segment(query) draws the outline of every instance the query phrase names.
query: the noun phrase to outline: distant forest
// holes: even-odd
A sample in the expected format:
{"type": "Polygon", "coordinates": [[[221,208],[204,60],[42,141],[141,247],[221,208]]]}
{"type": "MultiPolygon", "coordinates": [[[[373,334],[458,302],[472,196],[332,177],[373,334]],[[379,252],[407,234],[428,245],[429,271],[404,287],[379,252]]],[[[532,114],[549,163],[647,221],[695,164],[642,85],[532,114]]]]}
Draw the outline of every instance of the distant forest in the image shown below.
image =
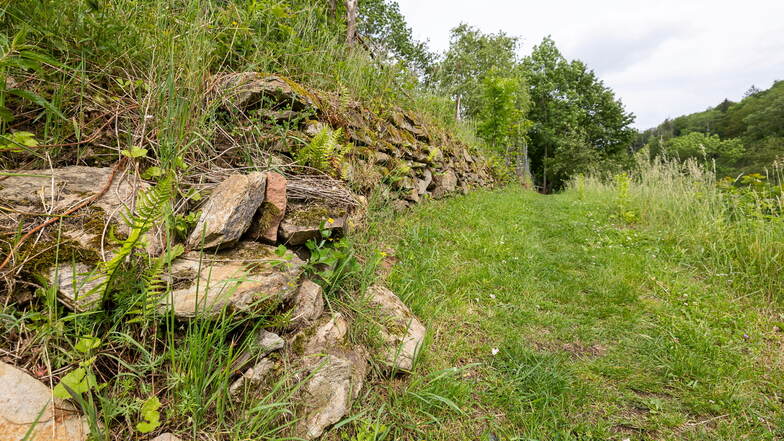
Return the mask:
{"type": "Polygon", "coordinates": [[[761,90],[753,86],[747,91],[740,102],[733,102],[726,99],[718,105],[704,111],[666,120],[658,126],[640,133],[635,143],[636,150],[648,146],[651,155],[665,154],[683,159],[692,158],[714,162],[719,176],[729,176],[753,173],[765,174],[773,167],[775,162],[784,160],[784,81],[777,81],[768,90],[761,90]]]}

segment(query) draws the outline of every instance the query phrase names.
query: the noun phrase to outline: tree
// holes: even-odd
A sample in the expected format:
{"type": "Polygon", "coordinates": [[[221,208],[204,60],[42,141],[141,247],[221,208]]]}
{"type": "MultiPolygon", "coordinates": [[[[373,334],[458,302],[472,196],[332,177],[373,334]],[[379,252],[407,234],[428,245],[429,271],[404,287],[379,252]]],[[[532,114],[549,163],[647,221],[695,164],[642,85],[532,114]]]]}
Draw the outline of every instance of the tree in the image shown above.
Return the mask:
{"type": "Polygon", "coordinates": [[[518,59],[516,54],[518,39],[501,32],[494,34],[485,34],[477,29],[462,23],[451,31],[450,46],[430,76],[429,82],[442,92],[453,97],[458,105],[458,117],[476,117],[482,108],[482,83],[485,77],[492,72],[505,72],[507,76],[516,76],[518,59]]]}
{"type": "Polygon", "coordinates": [[[718,135],[709,135],[698,132],[693,132],[682,136],[671,139],[665,143],[665,150],[668,155],[677,157],[682,160],[691,159],[695,159],[702,162],[706,162],[709,165],[716,164],[717,173],[721,175],[726,175],[731,170],[730,167],[733,163],[742,157],[745,151],[745,147],[740,139],[735,139],[721,140],[718,135]]]}
{"type": "Polygon", "coordinates": [[[481,86],[481,102],[482,106],[477,117],[478,123],[477,131],[480,136],[495,150],[503,155],[509,167],[514,163],[517,174],[525,183],[529,180],[530,169],[528,164],[527,143],[526,134],[531,124],[525,117],[529,104],[529,95],[520,77],[506,77],[501,73],[496,73],[486,76],[483,80],[481,86]]]}
{"type": "Polygon", "coordinates": [[[560,188],[571,173],[586,170],[630,149],[636,132],[629,126],[635,119],[616,98],[612,90],[606,87],[586,65],[579,61],[567,61],[557,48],[553,40],[548,37],[543,40],[522,63],[529,86],[531,101],[529,117],[534,123],[530,131],[530,153],[533,172],[546,192],[560,188]]]}
{"type": "Polygon", "coordinates": [[[399,9],[397,2],[388,0],[363,0],[360,5],[358,29],[363,38],[367,38],[369,48],[374,54],[378,58],[400,62],[407,68],[422,76],[431,70],[435,55],[428,50],[426,43],[415,40],[411,29],[399,9]]]}

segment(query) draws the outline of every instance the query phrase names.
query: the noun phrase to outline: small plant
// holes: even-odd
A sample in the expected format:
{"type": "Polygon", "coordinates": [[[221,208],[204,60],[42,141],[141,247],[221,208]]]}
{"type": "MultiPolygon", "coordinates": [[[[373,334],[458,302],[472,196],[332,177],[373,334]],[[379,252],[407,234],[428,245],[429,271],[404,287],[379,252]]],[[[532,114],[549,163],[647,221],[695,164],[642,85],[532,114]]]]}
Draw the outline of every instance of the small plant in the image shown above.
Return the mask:
{"type": "MultiPolygon", "coordinates": [[[[79,367],[71,371],[61,378],[60,382],[54,388],[53,393],[55,397],[63,399],[74,398],[93,389],[99,386],[91,368],[96,358],[97,357],[93,356],[79,362],[79,367]]],[[[93,350],[98,348],[101,343],[101,339],[90,336],[85,336],[80,338],[74,348],[78,352],[87,355],[93,350]]]]}
{"type": "Polygon", "coordinates": [[[0,151],[10,151],[16,153],[23,152],[25,147],[34,147],[39,144],[35,137],[35,135],[29,132],[20,131],[0,136],[0,151]]]}
{"type": "Polygon", "coordinates": [[[342,160],[348,150],[338,142],[342,134],[342,129],[332,130],[327,127],[323,127],[306,146],[300,149],[296,154],[296,158],[297,162],[334,175],[339,171],[342,160]]]}
{"type": "Polygon", "coordinates": [[[364,421],[357,425],[354,434],[350,435],[343,433],[341,437],[344,441],[381,441],[386,439],[390,431],[390,429],[385,425],[381,423],[362,420],[364,421]]]}
{"type": "Polygon", "coordinates": [[[321,224],[320,239],[312,239],[305,244],[310,252],[310,257],[307,264],[307,270],[320,278],[330,285],[333,285],[344,278],[349,274],[355,272],[359,269],[359,264],[354,256],[350,243],[344,238],[336,240],[332,237],[332,230],[325,227],[335,222],[332,218],[321,224]]]}
{"type": "Polygon", "coordinates": [[[160,413],[158,410],[161,406],[159,399],[153,395],[144,402],[140,410],[140,415],[143,421],[137,423],[136,428],[140,433],[147,433],[151,432],[161,425],[160,417],[160,413]]]}
{"type": "Polygon", "coordinates": [[[617,192],[616,199],[616,214],[617,218],[625,223],[630,224],[635,223],[638,219],[638,215],[636,211],[630,208],[630,202],[629,189],[631,181],[627,173],[619,173],[614,177],[617,192]]]}

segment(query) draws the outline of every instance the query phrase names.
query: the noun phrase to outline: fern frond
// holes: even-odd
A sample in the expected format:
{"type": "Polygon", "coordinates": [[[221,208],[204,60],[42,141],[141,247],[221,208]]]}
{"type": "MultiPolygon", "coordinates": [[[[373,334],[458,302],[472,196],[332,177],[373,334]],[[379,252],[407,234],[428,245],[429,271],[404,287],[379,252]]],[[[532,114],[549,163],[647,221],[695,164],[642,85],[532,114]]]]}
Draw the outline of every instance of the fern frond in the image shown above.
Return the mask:
{"type": "Polygon", "coordinates": [[[342,128],[332,131],[327,127],[323,127],[313,138],[308,145],[299,150],[296,154],[296,161],[325,172],[333,172],[337,170],[344,154],[343,147],[339,141],[342,135],[342,128]]]}
{"type": "Polygon", "coordinates": [[[174,181],[172,176],[167,176],[159,181],[156,185],[149,189],[140,193],[137,199],[136,208],[133,213],[126,213],[124,218],[130,229],[128,236],[117,250],[112,258],[100,265],[96,279],[102,279],[101,283],[96,287],[94,292],[100,292],[105,296],[116,271],[120,266],[142,242],[142,238],[149,230],[163,215],[168,202],[173,196],[174,181]]]}
{"type": "Polygon", "coordinates": [[[177,244],[158,257],[151,260],[150,266],[142,275],[142,280],[144,284],[144,290],[141,296],[136,302],[135,309],[131,310],[127,313],[138,316],[129,321],[129,323],[138,322],[149,316],[156,308],[162,296],[166,294],[167,283],[163,280],[162,276],[166,267],[176,258],[180,256],[184,251],[183,245],[177,244]]]}

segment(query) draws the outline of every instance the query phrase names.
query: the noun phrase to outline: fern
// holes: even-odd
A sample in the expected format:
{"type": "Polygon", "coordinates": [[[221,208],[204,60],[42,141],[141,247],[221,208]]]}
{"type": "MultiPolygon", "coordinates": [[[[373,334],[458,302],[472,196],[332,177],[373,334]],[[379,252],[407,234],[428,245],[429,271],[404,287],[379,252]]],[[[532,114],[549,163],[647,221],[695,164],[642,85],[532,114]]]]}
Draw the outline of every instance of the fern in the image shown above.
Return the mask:
{"type": "Polygon", "coordinates": [[[323,127],[313,138],[308,145],[299,150],[296,154],[296,160],[300,163],[314,168],[324,172],[335,173],[340,167],[345,151],[339,140],[342,135],[342,129],[331,130],[327,127],[323,127]]]}
{"type": "Polygon", "coordinates": [[[134,303],[133,308],[127,313],[139,316],[130,320],[129,323],[141,321],[148,316],[154,311],[162,296],[165,295],[167,286],[162,277],[164,270],[173,260],[181,255],[184,251],[183,245],[178,244],[168,250],[162,255],[156,258],[152,259],[148,268],[141,277],[144,284],[144,290],[141,296],[134,303]]]}
{"type": "Polygon", "coordinates": [[[101,264],[96,278],[102,278],[102,282],[95,289],[103,294],[104,298],[108,294],[111,282],[117,270],[142,242],[143,237],[163,215],[168,201],[173,197],[173,177],[167,176],[160,181],[153,187],[140,193],[138,197],[135,212],[125,216],[125,220],[130,228],[130,232],[127,237],[111,259],[101,264]]]}

